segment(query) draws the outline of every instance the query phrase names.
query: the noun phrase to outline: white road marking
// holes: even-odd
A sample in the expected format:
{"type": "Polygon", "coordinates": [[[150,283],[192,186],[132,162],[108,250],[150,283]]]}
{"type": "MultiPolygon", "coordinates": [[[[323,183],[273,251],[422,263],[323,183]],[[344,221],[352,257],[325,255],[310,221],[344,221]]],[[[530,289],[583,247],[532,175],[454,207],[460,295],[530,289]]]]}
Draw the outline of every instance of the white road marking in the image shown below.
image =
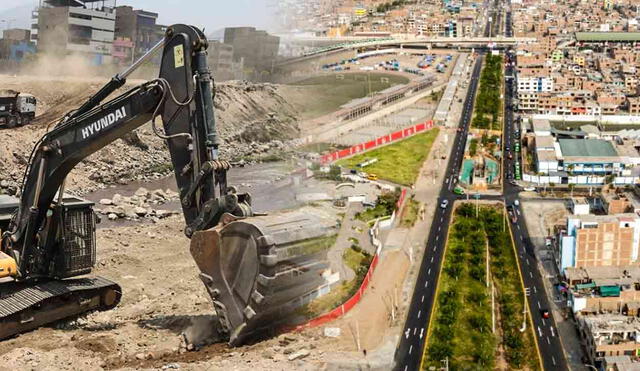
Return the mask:
{"type": "Polygon", "coordinates": [[[555,337],[555,334],[553,326],[550,326],[551,336],[554,337],[555,337]]]}
{"type": "Polygon", "coordinates": [[[421,316],[421,310],[420,309],[417,316],[418,320],[421,316]]]}
{"type": "MultiPolygon", "coordinates": [[[[436,236],[436,242],[439,238],[439,236],[436,236]]],[[[435,250],[435,247],[434,248],[435,250]]]]}
{"type": "Polygon", "coordinates": [[[434,260],[434,258],[432,255],[431,262],[432,264],[434,260]]]}
{"type": "Polygon", "coordinates": [[[405,338],[408,339],[410,331],[410,329],[407,329],[405,332],[405,338]]]}
{"type": "Polygon", "coordinates": [[[422,339],[423,337],[424,332],[424,328],[422,328],[420,334],[419,338],[422,339]]]}
{"type": "Polygon", "coordinates": [[[537,305],[540,310],[541,308],[541,306],[539,301],[537,301],[537,305]]]}
{"type": "Polygon", "coordinates": [[[552,355],[552,361],[553,365],[556,365],[556,361],[554,357],[552,355]]]}
{"type": "Polygon", "coordinates": [[[412,344],[409,349],[409,352],[407,353],[411,354],[412,350],[412,346],[413,348],[412,344]]]}
{"type": "Polygon", "coordinates": [[[537,290],[535,286],[533,286],[533,289],[534,293],[537,293],[537,290]]]}
{"type": "Polygon", "coordinates": [[[413,335],[415,336],[417,332],[417,328],[414,328],[413,335]]]}
{"type": "Polygon", "coordinates": [[[539,337],[542,337],[542,332],[539,326],[536,328],[538,329],[539,337]]]}
{"type": "Polygon", "coordinates": [[[404,370],[402,371],[407,371],[408,369],[408,365],[405,365],[404,370]]]}
{"type": "Polygon", "coordinates": [[[550,340],[548,336],[546,338],[549,345],[550,345],[550,340]]]}
{"type": "MultiPolygon", "coordinates": [[[[424,295],[422,295],[421,299],[421,303],[425,302],[424,301],[424,295]]],[[[426,283],[425,286],[426,288],[426,283]]]]}
{"type": "Polygon", "coordinates": [[[428,274],[429,276],[431,272],[431,268],[429,268],[428,270],[428,274]]]}

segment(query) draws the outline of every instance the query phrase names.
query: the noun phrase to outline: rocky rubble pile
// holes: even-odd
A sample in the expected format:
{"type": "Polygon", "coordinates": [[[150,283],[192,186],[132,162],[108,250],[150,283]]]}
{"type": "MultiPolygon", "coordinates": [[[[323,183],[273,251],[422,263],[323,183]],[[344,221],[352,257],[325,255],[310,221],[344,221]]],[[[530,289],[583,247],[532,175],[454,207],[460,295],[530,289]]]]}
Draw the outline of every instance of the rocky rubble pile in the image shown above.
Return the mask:
{"type": "Polygon", "coordinates": [[[144,188],[139,188],[132,196],[126,197],[116,193],[111,199],[103,199],[99,201],[100,207],[95,210],[100,214],[106,215],[109,220],[127,219],[128,220],[137,220],[141,218],[148,218],[154,221],[179,213],[178,211],[159,208],[169,202],[174,201],[179,199],[179,194],[168,189],[164,191],[160,189],[150,191],[144,188]]]}
{"type": "MultiPolygon", "coordinates": [[[[299,135],[297,110],[280,94],[278,85],[241,82],[216,84],[216,94],[214,102],[216,109],[216,120],[222,144],[220,148],[221,158],[232,162],[243,161],[247,163],[280,159],[290,153],[292,140],[299,135]]],[[[171,159],[164,140],[154,134],[149,124],[145,124],[133,134],[111,144],[86,159],[76,167],[67,180],[67,191],[80,195],[114,184],[124,184],[134,181],[148,181],[172,174],[171,159]]],[[[24,169],[27,165],[29,155],[36,142],[46,131],[46,127],[53,122],[62,110],[66,111],[82,104],[90,93],[99,87],[94,81],[86,83],[84,90],[63,90],[64,81],[47,81],[46,91],[60,91],[52,98],[43,91],[33,89],[33,83],[28,81],[13,81],[12,88],[25,92],[34,91],[43,99],[39,116],[34,123],[28,126],[9,130],[0,130],[0,193],[15,195],[18,191],[24,169]]],[[[4,82],[0,75],[0,86],[4,82]]]]}

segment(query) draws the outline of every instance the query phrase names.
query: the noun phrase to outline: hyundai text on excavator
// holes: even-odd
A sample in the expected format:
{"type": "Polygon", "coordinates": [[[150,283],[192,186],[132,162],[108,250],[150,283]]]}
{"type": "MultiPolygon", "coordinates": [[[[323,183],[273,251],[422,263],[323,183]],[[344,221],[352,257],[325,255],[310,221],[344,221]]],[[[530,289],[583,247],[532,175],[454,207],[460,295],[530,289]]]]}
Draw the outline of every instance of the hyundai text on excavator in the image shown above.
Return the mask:
{"type": "Polygon", "coordinates": [[[207,41],[203,33],[195,27],[180,24],[169,27],[163,40],[127,70],[115,77],[79,108],[68,113],[36,143],[24,174],[19,201],[0,196],[0,215],[10,213],[10,220],[3,228],[0,250],[0,340],[58,320],[94,310],[107,310],[117,306],[123,293],[119,284],[104,278],[88,276],[96,260],[96,217],[91,204],[65,195],[65,178],[80,161],[151,120],[154,132],[165,140],[171,156],[185,221],[185,233],[191,240],[190,250],[200,271],[200,277],[211,297],[217,320],[217,331],[233,346],[286,321],[289,314],[305,302],[300,299],[324,283],[322,275],[327,266],[313,243],[328,234],[333,227],[310,215],[297,213],[275,216],[254,216],[250,194],[239,194],[235,188],[227,185],[228,162],[220,159],[218,154],[219,144],[213,107],[213,81],[207,65],[207,41]],[[124,85],[128,76],[158,51],[162,51],[159,77],[134,88],[103,104],[109,96],[124,85]],[[162,116],[162,129],[155,124],[156,116],[162,116]]]}

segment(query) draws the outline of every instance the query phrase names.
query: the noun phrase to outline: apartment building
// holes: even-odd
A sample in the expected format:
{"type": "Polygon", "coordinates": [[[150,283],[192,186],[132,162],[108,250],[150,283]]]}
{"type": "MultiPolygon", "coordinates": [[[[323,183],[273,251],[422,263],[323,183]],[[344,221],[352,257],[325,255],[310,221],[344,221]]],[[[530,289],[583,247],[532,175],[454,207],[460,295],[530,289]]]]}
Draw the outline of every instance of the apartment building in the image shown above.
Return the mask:
{"type": "Polygon", "coordinates": [[[37,11],[33,13],[34,23],[32,27],[32,37],[37,43],[37,49],[39,53],[52,54],[74,54],[84,56],[94,65],[110,64],[112,60],[112,49],[115,32],[115,1],[91,0],[41,0],[37,11]]]}
{"type": "Polygon", "coordinates": [[[567,217],[566,233],[560,236],[559,253],[559,268],[562,273],[566,268],[575,267],[626,266],[638,263],[638,247],[640,243],[640,217],[633,213],[611,215],[571,215],[567,217]]]}
{"type": "MultiPolygon", "coordinates": [[[[160,14],[140,9],[134,9],[130,6],[117,6],[116,12],[115,37],[133,41],[133,58],[138,59],[146,53],[164,37],[166,27],[156,22],[160,14]]],[[[156,62],[160,62],[158,56],[156,62]]]]}
{"type": "Polygon", "coordinates": [[[634,356],[640,352],[640,318],[630,317],[619,314],[605,314],[607,315],[589,316],[578,316],[578,328],[584,343],[586,350],[586,354],[591,364],[603,361],[606,356],[634,356]]]}
{"type": "Polygon", "coordinates": [[[571,267],[564,269],[564,281],[569,285],[567,293],[568,302],[574,313],[585,315],[595,315],[605,313],[616,313],[638,318],[640,314],[640,266],[636,265],[631,266],[571,267]]]}
{"type": "Polygon", "coordinates": [[[269,34],[265,31],[257,30],[252,27],[237,27],[233,28],[226,28],[224,35],[224,43],[233,47],[234,55],[234,61],[238,62],[243,61],[244,66],[254,77],[259,79],[270,74],[277,59],[280,42],[280,38],[269,34]]]}

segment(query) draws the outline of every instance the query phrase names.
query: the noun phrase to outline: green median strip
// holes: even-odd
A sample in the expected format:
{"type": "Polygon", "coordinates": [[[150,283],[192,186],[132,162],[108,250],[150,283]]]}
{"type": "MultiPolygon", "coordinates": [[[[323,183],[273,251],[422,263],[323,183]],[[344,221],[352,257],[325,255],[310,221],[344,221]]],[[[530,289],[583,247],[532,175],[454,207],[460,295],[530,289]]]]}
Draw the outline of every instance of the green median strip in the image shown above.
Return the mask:
{"type": "Polygon", "coordinates": [[[426,351],[423,357],[423,369],[427,370],[431,367],[441,368],[443,360],[448,360],[450,369],[471,370],[505,368],[509,369],[540,370],[532,330],[529,326],[525,332],[519,332],[523,322],[523,293],[511,240],[502,208],[487,206],[479,207],[476,218],[476,206],[466,202],[457,207],[450,232],[441,275],[439,279],[437,297],[427,339],[426,351]],[[490,284],[487,288],[487,249],[489,253],[490,284]],[[495,332],[493,331],[492,308],[495,308],[495,332]],[[491,285],[495,287],[493,301],[491,285]]]}

